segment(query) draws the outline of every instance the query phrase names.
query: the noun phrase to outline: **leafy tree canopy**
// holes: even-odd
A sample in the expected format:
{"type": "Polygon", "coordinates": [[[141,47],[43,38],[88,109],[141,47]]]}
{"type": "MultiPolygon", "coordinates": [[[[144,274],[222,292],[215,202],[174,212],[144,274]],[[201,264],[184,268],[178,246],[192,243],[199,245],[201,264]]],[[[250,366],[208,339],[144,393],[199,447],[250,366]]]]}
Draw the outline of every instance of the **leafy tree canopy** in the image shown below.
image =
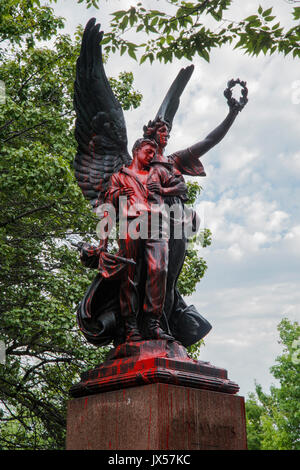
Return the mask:
{"type": "Polygon", "coordinates": [[[7,41],[13,44],[24,45],[24,41],[29,46],[33,46],[36,40],[45,40],[49,39],[60,29],[64,26],[63,18],[54,16],[51,7],[47,6],[42,6],[40,0],[6,0],[0,2],[0,42],[7,41]]]}
{"type": "Polygon", "coordinates": [[[170,62],[175,58],[186,58],[190,61],[196,54],[208,61],[212,49],[229,43],[235,48],[241,49],[248,54],[255,55],[279,52],[285,55],[292,53],[294,57],[300,56],[300,6],[295,6],[291,11],[291,19],[294,25],[288,28],[282,26],[280,19],[274,15],[272,6],[264,10],[261,6],[248,17],[231,19],[228,11],[236,2],[232,0],[213,0],[195,1],[173,0],[161,0],[156,3],[158,9],[148,9],[142,1],[126,10],[119,10],[112,13],[111,29],[106,32],[104,40],[106,44],[105,49],[108,52],[119,50],[121,54],[127,53],[135,60],[140,51],[140,62],[158,60],[165,63],[170,62]],[[134,31],[134,41],[128,40],[128,36],[132,37],[134,31]]]}

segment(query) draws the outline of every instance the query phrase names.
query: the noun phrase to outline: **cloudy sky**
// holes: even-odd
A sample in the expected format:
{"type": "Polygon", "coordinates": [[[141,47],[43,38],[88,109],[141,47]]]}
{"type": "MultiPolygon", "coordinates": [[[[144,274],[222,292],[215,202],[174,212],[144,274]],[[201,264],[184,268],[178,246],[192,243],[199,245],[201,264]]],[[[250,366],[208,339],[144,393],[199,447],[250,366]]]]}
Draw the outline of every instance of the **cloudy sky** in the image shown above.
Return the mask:
{"type": "MultiPolygon", "coordinates": [[[[197,205],[203,226],[211,229],[214,242],[201,253],[208,263],[207,274],[189,300],[212,323],[213,328],[207,337],[200,359],[227,369],[230,379],[240,384],[240,394],[245,396],[254,389],[254,381],[259,382],[267,393],[271,383],[276,383],[268,370],[282,350],[278,340],[277,325],[284,316],[293,321],[299,319],[300,305],[299,272],[300,250],[300,158],[299,135],[300,97],[300,73],[298,61],[278,55],[254,58],[245,55],[240,50],[232,51],[229,46],[212,52],[209,64],[199,58],[194,58],[195,71],[182,97],[180,107],[175,119],[168,148],[169,152],[185,148],[202,139],[224,119],[227,113],[227,105],[222,93],[229,79],[238,77],[246,81],[249,89],[249,102],[223,141],[202,158],[208,177],[198,179],[204,189],[197,205]]],[[[143,102],[139,109],[125,113],[130,149],[136,138],[140,137],[143,124],[154,117],[167,90],[181,67],[189,65],[188,60],[175,61],[170,65],[156,63],[139,66],[134,60],[116,55],[110,58],[106,68],[108,76],[117,76],[120,71],[133,71],[135,78],[135,88],[143,94],[143,102]]],[[[60,1],[55,10],[67,20],[66,32],[72,34],[78,24],[84,25],[90,17],[95,16],[103,29],[107,29],[111,11],[135,5],[136,1],[114,0],[102,1],[100,10],[85,7],[66,0],[60,1]]],[[[292,6],[283,0],[236,1],[225,17],[236,21],[255,12],[260,3],[265,9],[275,4],[274,11],[285,25],[290,23],[292,6]]],[[[144,3],[153,8],[159,8],[162,1],[150,0],[144,3]]]]}

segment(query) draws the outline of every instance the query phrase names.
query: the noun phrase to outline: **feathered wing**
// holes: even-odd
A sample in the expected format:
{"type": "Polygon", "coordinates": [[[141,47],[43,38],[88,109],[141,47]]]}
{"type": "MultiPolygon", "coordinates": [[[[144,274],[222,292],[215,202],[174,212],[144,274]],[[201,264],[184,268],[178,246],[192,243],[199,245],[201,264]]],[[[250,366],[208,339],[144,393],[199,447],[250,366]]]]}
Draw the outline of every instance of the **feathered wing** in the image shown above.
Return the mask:
{"type": "Polygon", "coordinates": [[[154,121],[161,119],[169,123],[170,127],[172,127],[173,120],[178,108],[180,100],[181,95],[190,79],[192,74],[194,70],[194,65],[189,66],[181,69],[168,91],[158,111],[154,121]]]}
{"type": "Polygon", "coordinates": [[[80,55],[77,61],[76,70],[76,78],[74,86],[74,105],[76,113],[75,135],[78,145],[77,151],[74,161],[75,175],[78,183],[85,197],[89,199],[94,209],[102,199],[108,188],[110,176],[120,169],[123,164],[128,165],[131,160],[127,148],[127,132],[122,107],[114,95],[107,78],[103,67],[101,41],[104,33],[99,31],[100,25],[96,25],[96,21],[93,17],[86,25],[82,40],[80,55]]]}

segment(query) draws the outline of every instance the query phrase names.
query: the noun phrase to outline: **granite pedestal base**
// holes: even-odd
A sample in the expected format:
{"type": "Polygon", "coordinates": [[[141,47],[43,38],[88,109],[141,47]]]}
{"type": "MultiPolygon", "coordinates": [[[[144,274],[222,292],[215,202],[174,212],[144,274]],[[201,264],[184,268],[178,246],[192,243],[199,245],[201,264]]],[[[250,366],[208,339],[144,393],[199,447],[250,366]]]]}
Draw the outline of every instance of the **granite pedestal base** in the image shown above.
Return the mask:
{"type": "Polygon", "coordinates": [[[135,343],[126,343],[112,350],[106,361],[97,368],[84,372],[81,376],[81,381],[70,389],[70,395],[74,398],[68,402],[67,433],[67,449],[116,450],[153,450],[246,449],[246,440],[244,398],[235,395],[239,389],[237,384],[228,379],[226,370],[213,366],[209,363],[189,358],[184,347],[175,341],[152,340],[135,343]]]}
{"type": "Polygon", "coordinates": [[[229,394],[187,387],[158,383],[140,386],[72,399],[68,405],[67,435],[66,450],[224,450],[242,450],[247,448],[246,439],[244,403],[243,397],[229,394]]]}

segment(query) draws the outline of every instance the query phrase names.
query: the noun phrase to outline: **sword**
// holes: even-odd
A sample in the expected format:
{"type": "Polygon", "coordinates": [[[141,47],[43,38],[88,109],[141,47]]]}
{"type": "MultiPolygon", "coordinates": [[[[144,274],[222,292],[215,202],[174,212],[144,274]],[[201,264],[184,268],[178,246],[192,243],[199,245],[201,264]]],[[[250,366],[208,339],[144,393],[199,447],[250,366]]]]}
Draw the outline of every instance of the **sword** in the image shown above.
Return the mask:
{"type": "Polygon", "coordinates": [[[114,260],[116,260],[125,263],[129,264],[136,265],[136,262],[132,259],[130,259],[116,255],[112,254],[108,252],[105,252],[106,256],[114,260]]]}

